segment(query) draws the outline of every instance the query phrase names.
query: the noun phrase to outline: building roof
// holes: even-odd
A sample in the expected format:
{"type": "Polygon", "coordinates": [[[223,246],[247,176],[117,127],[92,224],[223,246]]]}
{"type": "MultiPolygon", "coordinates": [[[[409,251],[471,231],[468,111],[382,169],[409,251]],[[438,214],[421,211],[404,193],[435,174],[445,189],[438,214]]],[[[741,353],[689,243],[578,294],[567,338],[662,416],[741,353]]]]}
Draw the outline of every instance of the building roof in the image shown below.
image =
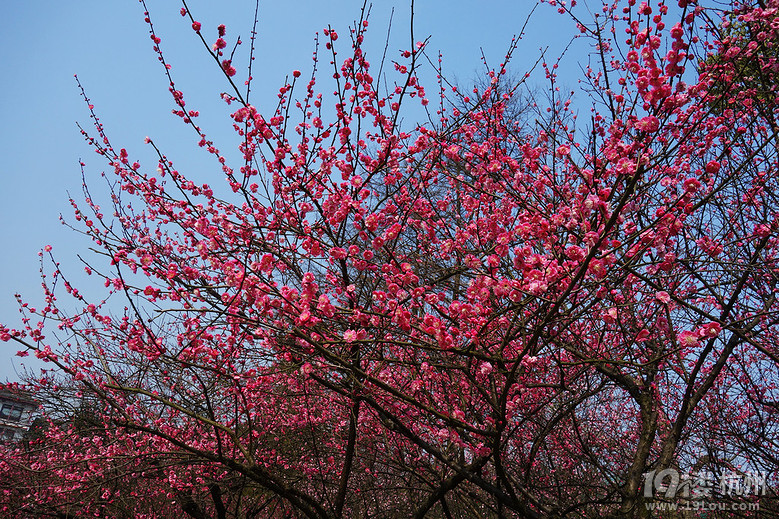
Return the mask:
{"type": "Polygon", "coordinates": [[[20,390],[14,390],[4,389],[0,391],[0,400],[7,400],[37,407],[39,404],[32,396],[32,394],[28,392],[20,390]]]}

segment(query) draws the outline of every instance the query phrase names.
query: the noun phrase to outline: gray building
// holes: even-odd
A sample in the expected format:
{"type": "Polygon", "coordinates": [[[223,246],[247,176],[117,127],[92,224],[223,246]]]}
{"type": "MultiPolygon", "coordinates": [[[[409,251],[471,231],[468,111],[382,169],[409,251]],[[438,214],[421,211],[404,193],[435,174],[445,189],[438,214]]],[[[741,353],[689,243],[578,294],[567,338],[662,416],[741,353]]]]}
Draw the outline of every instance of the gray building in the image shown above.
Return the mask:
{"type": "Polygon", "coordinates": [[[39,404],[27,393],[20,391],[1,390],[0,393],[0,441],[17,441],[21,439],[30,426],[34,418],[34,414],[39,409],[39,404]]]}

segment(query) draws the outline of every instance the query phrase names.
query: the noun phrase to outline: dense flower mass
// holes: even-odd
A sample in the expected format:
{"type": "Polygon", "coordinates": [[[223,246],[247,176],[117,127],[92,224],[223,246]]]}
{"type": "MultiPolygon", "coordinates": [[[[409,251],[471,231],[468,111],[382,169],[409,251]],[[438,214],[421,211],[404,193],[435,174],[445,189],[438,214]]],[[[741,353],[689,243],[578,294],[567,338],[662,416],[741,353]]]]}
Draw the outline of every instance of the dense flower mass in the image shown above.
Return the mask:
{"type": "MultiPolygon", "coordinates": [[[[779,440],[779,354],[777,286],[779,279],[779,104],[779,0],[731,5],[726,12],[689,0],[676,3],[626,1],[610,2],[589,22],[586,5],[549,1],[577,22],[582,38],[593,38],[596,54],[581,78],[592,110],[588,124],[578,123],[577,100],[561,97],[554,65],[542,64],[550,87],[547,106],[522,94],[527,77],[507,73],[515,41],[502,64],[467,94],[440,78],[436,89],[423,87],[420,70],[430,61],[424,41],[389,57],[383,67],[368,62],[363,49],[368,23],[365,12],[349,31],[324,30],[329,71],[301,81],[301,71],[279,89],[276,111],[262,114],[248,96],[230,37],[222,24],[214,44],[200,38],[224,78],[242,162],[233,165],[212,142],[174,82],[147,12],[146,17],[179,116],[213,157],[233,196],[219,197],[210,185],[194,183],[162,153],[150,169],[111,145],[94,111],[95,133],[84,135],[116,175],[109,210],[90,198],[73,202],[75,217],[102,253],[86,271],[104,281],[106,296],[88,302],[57,267],[45,284],[46,307],[28,308],[20,327],[0,326],[0,339],[51,363],[53,370],[28,383],[49,405],[50,415],[28,442],[2,447],[0,509],[15,517],[489,517],[650,517],[662,496],[646,494],[645,473],[671,468],[687,472],[774,471],[779,440]],[[333,76],[333,96],[318,92],[320,76],[333,76]],[[427,114],[426,123],[406,125],[411,113],[427,114]]],[[[774,481],[767,496],[717,496],[728,503],[759,503],[759,509],[739,514],[776,515],[774,481]]],[[[202,28],[185,5],[180,13],[199,35],[202,28]]]]}

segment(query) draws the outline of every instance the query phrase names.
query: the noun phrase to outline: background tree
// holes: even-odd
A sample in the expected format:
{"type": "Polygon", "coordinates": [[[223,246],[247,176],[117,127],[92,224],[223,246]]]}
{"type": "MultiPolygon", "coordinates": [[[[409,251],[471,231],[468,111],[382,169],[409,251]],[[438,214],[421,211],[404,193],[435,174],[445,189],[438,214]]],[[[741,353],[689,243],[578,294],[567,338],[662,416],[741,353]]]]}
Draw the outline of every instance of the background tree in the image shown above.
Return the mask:
{"type": "MultiPolygon", "coordinates": [[[[740,91],[749,90],[748,98],[761,101],[769,100],[769,105],[776,95],[776,87],[772,82],[773,78],[772,63],[777,59],[775,45],[763,42],[769,35],[763,31],[762,25],[756,22],[742,9],[725,13],[725,18],[715,32],[723,48],[727,49],[725,54],[713,53],[704,60],[705,69],[728,69],[728,75],[736,80],[728,82],[715,82],[709,87],[713,109],[721,112],[738,101],[740,91]]],[[[766,5],[755,3],[765,10],[766,5]]],[[[770,117],[769,113],[764,114],[770,117]]]]}

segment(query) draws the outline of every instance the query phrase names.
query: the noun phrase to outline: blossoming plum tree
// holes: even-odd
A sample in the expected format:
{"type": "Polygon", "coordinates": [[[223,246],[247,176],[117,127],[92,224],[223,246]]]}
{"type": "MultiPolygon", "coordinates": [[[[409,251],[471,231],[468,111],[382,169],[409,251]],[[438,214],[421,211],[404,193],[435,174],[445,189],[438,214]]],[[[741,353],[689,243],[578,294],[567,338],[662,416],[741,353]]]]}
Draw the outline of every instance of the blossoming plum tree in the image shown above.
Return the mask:
{"type": "MultiPolygon", "coordinates": [[[[251,102],[251,67],[244,83],[224,25],[211,43],[185,2],[181,12],[224,75],[242,162],[233,165],[212,142],[174,82],[147,12],[147,21],[179,115],[223,172],[232,197],[191,181],[156,147],[159,162],[149,169],[113,146],[94,112],[94,132],[84,134],[117,175],[109,210],[90,198],[74,204],[76,218],[106,259],[86,269],[104,280],[107,293],[102,301],[87,301],[57,267],[45,285],[47,305],[28,311],[20,328],[0,327],[2,338],[54,365],[56,374],[29,381],[41,395],[95,401],[88,427],[53,420],[43,438],[6,449],[1,462],[4,511],[58,516],[211,517],[649,517],[643,473],[670,467],[685,470],[775,469],[779,434],[777,263],[778,168],[777,82],[778,0],[731,6],[745,32],[717,41],[718,11],[691,1],[648,3],[609,1],[590,22],[580,17],[584,6],[558,4],[597,45],[594,63],[582,76],[593,105],[589,124],[577,126],[572,102],[560,98],[555,68],[543,63],[551,94],[535,120],[508,117],[518,84],[507,84],[507,66],[518,41],[480,89],[465,93],[440,78],[436,89],[425,89],[419,73],[427,58],[425,42],[414,42],[391,61],[396,79],[385,79],[364,55],[367,10],[345,34],[325,29],[316,67],[331,61],[333,96],[317,92],[320,77],[296,72],[280,90],[276,112],[263,115],[251,102]],[[763,77],[759,93],[750,79],[738,91],[721,86],[739,83],[739,62],[763,77]],[[427,113],[427,122],[406,127],[403,113],[427,113]],[[59,302],[63,291],[80,307],[74,314],[59,302]]],[[[761,500],[763,514],[776,513],[770,502],[761,500]]]]}

